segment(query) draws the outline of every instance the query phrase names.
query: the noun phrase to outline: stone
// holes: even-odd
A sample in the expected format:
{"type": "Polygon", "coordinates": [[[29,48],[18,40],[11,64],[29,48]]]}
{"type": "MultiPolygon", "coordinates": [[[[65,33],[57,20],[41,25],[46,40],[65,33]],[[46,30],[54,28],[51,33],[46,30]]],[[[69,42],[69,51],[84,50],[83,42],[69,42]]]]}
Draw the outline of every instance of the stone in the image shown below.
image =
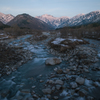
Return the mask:
{"type": "Polygon", "coordinates": [[[63,73],[62,69],[58,69],[56,72],[58,73],[56,74],[62,74],[63,73]]]}
{"type": "Polygon", "coordinates": [[[76,80],[77,83],[81,85],[84,84],[85,80],[85,79],[81,77],[77,77],[76,80]]]}
{"type": "Polygon", "coordinates": [[[40,83],[44,82],[42,81],[44,80],[40,80],[40,83]]]}
{"type": "Polygon", "coordinates": [[[52,80],[47,80],[47,83],[52,84],[54,84],[54,81],[52,80]]]}
{"type": "Polygon", "coordinates": [[[47,58],[45,62],[46,64],[47,65],[53,65],[60,64],[62,62],[61,59],[57,58],[48,58],[48,60],[47,58]]]}
{"type": "Polygon", "coordinates": [[[53,85],[52,90],[53,91],[55,91],[55,87],[53,85]]]}
{"type": "Polygon", "coordinates": [[[76,82],[71,82],[70,84],[72,89],[73,88],[74,89],[78,87],[77,83],[76,82]]]}
{"type": "Polygon", "coordinates": [[[52,96],[48,94],[47,97],[48,98],[50,99],[51,97],[52,96]]]}
{"type": "Polygon", "coordinates": [[[49,88],[45,88],[47,89],[43,89],[42,92],[45,94],[51,94],[52,90],[49,88]]]}
{"type": "Polygon", "coordinates": [[[88,93],[86,90],[82,89],[80,90],[79,91],[79,95],[82,97],[86,96],[88,93]]]}
{"type": "Polygon", "coordinates": [[[36,86],[32,86],[33,90],[36,86]]]}
{"type": "Polygon", "coordinates": [[[60,85],[56,85],[56,89],[59,90],[60,90],[62,86],[60,85]]]}
{"type": "Polygon", "coordinates": [[[58,79],[58,80],[55,81],[55,84],[58,84],[63,85],[63,81],[58,79]]]}
{"type": "Polygon", "coordinates": [[[95,100],[93,97],[89,96],[88,95],[87,100],[95,100]]]}
{"type": "Polygon", "coordinates": [[[57,100],[58,98],[58,96],[54,96],[54,99],[57,100]]]}
{"type": "Polygon", "coordinates": [[[31,95],[34,97],[32,98],[37,98],[39,97],[35,94],[31,95]]]}
{"type": "Polygon", "coordinates": [[[24,93],[30,93],[30,90],[28,89],[23,89],[19,92],[24,93]]]}

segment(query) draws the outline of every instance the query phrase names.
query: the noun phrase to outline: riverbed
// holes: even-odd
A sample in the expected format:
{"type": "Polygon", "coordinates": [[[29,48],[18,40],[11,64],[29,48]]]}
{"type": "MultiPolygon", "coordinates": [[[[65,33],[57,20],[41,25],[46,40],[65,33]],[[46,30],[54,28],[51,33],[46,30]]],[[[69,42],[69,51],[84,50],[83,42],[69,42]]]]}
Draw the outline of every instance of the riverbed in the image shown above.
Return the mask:
{"type": "MultiPolygon", "coordinates": [[[[8,76],[6,75],[0,78],[0,100],[32,100],[32,98],[31,91],[35,91],[35,94],[38,94],[38,97],[42,97],[43,95],[42,91],[41,91],[44,87],[46,81],[51,73],[53,73],[54,68],[58,67],[58,66],[62,68],[65,67],[67,68],[68,66],[64,60],[61,64],[53,66],[49,66],[45,64],[45,60],[50,57],[55,57],[55,56],[51,54],[50,55],[48,51],[49,51],[43,43],[39,42],[38,43],[33,45],[26,41],[26,39],[30,37],[32,35],[27,35],[27,36],[14,40],[9,43],[9,45],[20,46],[24,48],[22,49],[30,50],[33,54],[33,59],[29,61],[21,66],[14,72],[13,72],[8,76]],[[27,99],[28,98],[30,99],[27,99]]],[[[100,66],[100,41],[87,39],[90,43],[91,44],[85,46],[90,46],[90,48],[93,48],[97,50],[98,52],[98,54],[99,62],[95,63],[95,66],[100,66]],[[89,45],[92,44],[92,46],[89,45]]],[[[100,77],[100,71],[92,71],[86,76],[91,77],[95,80],[99,77],[100,77]]],[[[96,93],[93,92],[93,89],[90,90],[90,94],[93,95],[95,96],[93,97],[97,97],[98,100],[100,99],[100,89],[96,88],[98,89],[95,89],[96,93]],[[96,94],[97,93],[99,94],[96,94]]],[[[59,100],[61,100],[60,98],[59,100]]]]}

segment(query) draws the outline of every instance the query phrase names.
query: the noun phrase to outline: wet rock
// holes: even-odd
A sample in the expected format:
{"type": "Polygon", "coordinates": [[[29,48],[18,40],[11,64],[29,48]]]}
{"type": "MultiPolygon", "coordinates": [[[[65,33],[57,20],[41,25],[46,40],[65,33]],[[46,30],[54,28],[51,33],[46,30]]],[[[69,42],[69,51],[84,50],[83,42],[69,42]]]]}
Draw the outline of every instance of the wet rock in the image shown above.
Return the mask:
{"type": "Polygon", "coordinates": [[[93,85],[97,87],[100,86],[100,83],[98,82],[94,82],[93,85]]]}
{"type": "Polygon", "coordinates": [[[34,97],[32,98],[40,98],[35,94],[31,95],[34,97]]]}
{"type": "Polygon", "coordinates": [[[63,85],[63,81],[58,79],[58,80],[55,81],[55,84],[58,84],[63,85]]]}
{"type": "Polygon", "coordinates": [[[56,74],[62,74],[63,73],[62,69],[58,69],[56,72],[58,73],[56,74]]]}
{"type": "Polygon", "coordinates": [[[23,89],[19,92],[24,93],[30,93],[30,90],[28,89],[23,89]]]}
{"type": "Polygon", "coordinates": [[[54,99],[57,100],[58,98],[58,96],[54,96],[54,99]]]}
{"type": "Polygon", "coordinates": [[[47,83],[52,84],[54,84],[54,81],[52,80],[47,80],[47,83]]]}
{"type": "Polygon", "coordinates": [[[36,86],[32,86],[33,90],[36,86]]]}
{"type": "Polygon", "coordinates": [[[53,93],[55,91],[55,87],[53,85],[52,89],[53,93]]]}
{"type": "Polygon", "coordinates": [[[51,97],[52,96],[48,94],[47,97],[48,98],[50,99],[51,97]]]}
{"type": "Polygon", "coordinates": [[[62,62],[61,59],[57,58],[49,58],[45,61],[46,65],[53,65],[60,64],[62,62]]]}
{"type": "Polygon", "coordinates": [[[85,79],[81,77],[77,77],[76,80],[77,83],[81,85],[84,84],[85,80],[85,79]]]}
{"type": "Polygon", "coordinates": [[[44,80],[40,80],[40,83],[44,82],[42,81],[44,80]]]}
{"type": "Polygon", "coordinates": [[[89,96],[88,95],[87,100],[95,100],[93,97],[89,96]]]}
{"type": "Polygon", "coordinates": [[[73,88],[74,89],[78,87],[77,83],[76,82],[71,82],[70,84],[72,89],[73,88]]]}
{"type": "Polygon", "coordinates": [[[10,92],[10,90],[9,89],[5,89],[1,91],[1,96],[5,98],[10,92]]]}
{"type": "Polygon", "coordinates": [[[62,86],[60,85],[56,85],[56,89],[59,90],[60,90],[62,86]]]}
{"type": "Polygon", "coordinates": [[[82,97],[86,96],[88,93],[86,90],[82,89],[80,90],[79,91],[79,95],[82,97]]]}
{"type": "Polygon", "coordinates": [[[47,89],[43,89],[42,92],[45,94],[51,94],[52,90],[49,88],[45,88],[47,89]]]}

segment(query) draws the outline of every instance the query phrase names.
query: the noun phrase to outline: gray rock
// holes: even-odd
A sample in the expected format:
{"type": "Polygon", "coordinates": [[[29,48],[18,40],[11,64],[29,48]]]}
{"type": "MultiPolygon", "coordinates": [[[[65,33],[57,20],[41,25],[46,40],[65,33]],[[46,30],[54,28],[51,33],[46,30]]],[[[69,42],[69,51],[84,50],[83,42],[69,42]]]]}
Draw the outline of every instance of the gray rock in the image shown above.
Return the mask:
{"type": "Polygon", "coordinates": [[[61,59],[57,58],[48,58],[48,60],[47,58],[45,62],[46,64],[47,65],[53,65],[60,64],[62,62],[61,59]]]}
{"type": "Polygon", "coordinates": [[[86,96],[88,93],[86,90],[82,89],[80,90],[79,91],[79,95],[82,97],[86,96]]]}
{"type": "Polygon", "coordinates": [[[60,90],[62,86],[60,85],[56,85],[56,89],[59,90],[60,90]]]}
{"type": "Polygon", "coordinates": [[[58,98],[58,96],[54,96],[54,99],[57,100],[58,98]]]}
{"type": "Polygon", "coordinates": [[[84,84],[85,80],[85,79],[81,77],[77,77],[76,80],[77,83],[81,85],[84,84]]]}
{"type": "Polygon", "coordinates": [[[63,81],[58,79],[58,80],[55,81],[55,84],[58,84],[63,85],[63,81]]]}
{"type": "Polygon", "coordinates": [[[28,89],[23,89],[19,92],[24,93],[30,93],[30,90],[28,89]]]}
{"type": "Polygon", "coordinates": [[[49,88],[44,89],[42,90],[44,94],[51,94],[52,90],[49,88]]]}
{"type": "Polygon", "coordinates": [[[77,83],[76,82],[71,82],[70,84],[72,89],[73,88],[74,89],[78,87],[77,83]]]}

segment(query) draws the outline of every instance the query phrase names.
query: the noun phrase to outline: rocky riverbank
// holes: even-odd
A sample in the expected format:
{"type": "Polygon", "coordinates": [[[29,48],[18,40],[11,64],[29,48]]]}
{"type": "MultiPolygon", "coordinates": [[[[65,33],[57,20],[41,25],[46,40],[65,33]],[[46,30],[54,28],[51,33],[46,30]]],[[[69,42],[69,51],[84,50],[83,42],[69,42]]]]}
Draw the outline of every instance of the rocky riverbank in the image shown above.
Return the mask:
{"type": "MultiPolygon", "coordinates": [[[[100,98],[99,94],[100,92],[99,87],[100,89],[100,68],[96,63],[99,59],[99,55],[96,49],[97,45],[96,47],[86,45],[87,42],[82,39],[70,39],[68,40],[60,38],[54,39],[54,37],[49,36],[48,38],[44,39],[44,35],[43,38],[37,38],[40,40],[34,40],[35,36],[29,38],[24,41],[21,38],[19,42],[18,41],[14,41],[14,47],[11,47],[10,50],[13,48],[13,51],[16,51],[12,55],[10,51],[11,56],[10,56],[11,58],[14,54],[19,58],[22,60],[18,61],[19,63],[23,64],[22,58],[26,61],[29,60],[31,52],[33,52],[35,56],[33,57],[36,57],[21,67],[19,69],[15,74],[13,71],[12,75],[9,75],[9,77],[2,77],[0,81],[1,85],[0,90],[0,99],[2,100],[6,99],[15,100],[99,100],[100,98]],[[19,49],[15,49],[16,46],[19,49]],[[25,41],[27,40],[28,42],[25,41]],[[24,49],[21,48],[23,47],[24,49]],[[25,60],[24,58],[25,55],[25,60]],[[5,86],[7,85],[8,87],[5,86]]],[[[13,61],[14,62],[17,60],[13,61]]]]}
{"type": "Polygon", "coordinates": [[[20,66],[25,63],[29,60],[32,59],[33,53],[28,50],[24,50],[22,47],[18,46],[11,46],[6,43],[0,43],[0,77],[6,74],[7,75],[11,74],[12,72],[13,71],[14,71],[20,66]]]}

